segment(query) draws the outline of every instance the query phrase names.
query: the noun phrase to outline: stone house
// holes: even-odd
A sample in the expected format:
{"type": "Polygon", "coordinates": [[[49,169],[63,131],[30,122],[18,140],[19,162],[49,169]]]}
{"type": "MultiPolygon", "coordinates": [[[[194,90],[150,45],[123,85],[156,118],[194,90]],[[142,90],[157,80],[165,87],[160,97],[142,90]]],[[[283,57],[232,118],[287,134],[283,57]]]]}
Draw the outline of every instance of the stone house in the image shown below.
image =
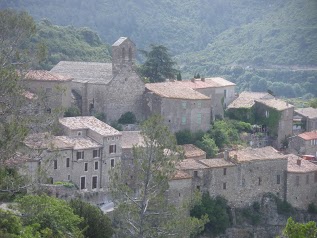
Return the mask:
{"type": "Polygon", "coordinates": [[[317,200],[317,165],[313,163],[303,159],[295,155],[289,155],[288,160],[287,173],[286,196],[286,200],[296,208],[307,209],[309,204],[314,203],[316,206],[317,200]]]}
{"type": "Polygon", "coordinates": [[[148,117],[155,114],[161,115],[163,118],[165,123],[173,133],[182,130],[187,129],[191,131],[200,131],[198,130],[206,131],[210,128],[211,118],[211,102],[210,98],[190,88],[182,86],[173,82],[164,82],[162,83],[150,83],[145,85],[146,89],[144,97],[145,97],[144,114],[148,117]]]}
{"type": "Polygon", "coordinates": [[[235,86],[237,85],[223,78],[217,77],[213,77],[211,78],[205,78],[186,80],[180,81],[176,81],[175,84],[180,84],[187,87],[191,88],[198,92],[210,97],[212,105],[211,112],[212,116],[211,117],[213,121],[217,117],[224,118],[224,111],[231,102],[236,98],[235,93],[235,86]]]}
{"type": "Polygon", "coordinates": [[[241,207],[252,204],[253,202],[258,201],[262,198],[263,194],[271,192],[283,199],[285,198],[285,187],[286,177],[285,173],[287,169],[287,157],[271,147],[264,147],[262,148],[247,148],[242,150],[232,151],[226,154],[224,158],[196,160],[192,159],[186,159],[179,163],[178,169],[186,173],[192,177],[191,191],[197,189],[201,191],[208,191],[213,196],[224,196],[228,201],[229,205],[236,207],[241,207]]]}
{"type": "Polygon", "coordinates": [[[294,114],[294,118],[297,117],[297,120],[298,118],[301,125],[301,129],[304,131],[310,131],[317,130],[317,109],[310,107],[306,108],[301,108],[295,109],[294,114]]]}
{"type": "Polygon", "coordinates": [[[292,138],[289,144],[290,148],[290,149],[294,149],[299,155],[311,155],[316,157],[317,159],[317,131],[311,131],[309,132],[305,132],[298,135],[292,138]]]}
{"type": "Polygon", "coordinates": [[[33,134],[26,139],[25,144],[28,149],[32,151],[33,159],[28,165],[29,170],[32,171],[35,179],[41,179],[34,172],[43,171],[49,180],[42,180],[41,183],[53,183],[58,181],[63,182],[71,182],[76,185],[79,191],[83,193],[90,192],[100,192],[106,195],[109,185],[109,171],[119,163],[121,159],[121,133],[115,129],[93,117],[70,117],[58,119],[63,129],[63,136],[54,136],[47,133],[33,134]]]}
{"type": "Polygon", "coordinates": [[[287,137],[292,136],[293,132],[293,122],[294,106],[282,100],[274,98],[273,96],[267,93],[258,93],[244,92],[240,94],[238,98],[231,103],[228,107],[227,111],[227,115],[232,119],[239,120],[255,124],[260,128],[260,132],[265,134],[269,139],[268,145],[272,145],[276,148],[282,148],[287,142],[287,137]]]}
{"type": "Polygon", "coordinates": [[[91,115],[96,112],[101,113],[105,113],[107,122],[118,120],[121,115],[129,111],[133,112],[139,120],[143,119],[143,100],[144,84],[142,80],[135,71],[136,46],[128,37],[120,37],[112,46],[112,63],[81,62],[61,61],[50,71],[65,75],[71,75],[74,79],[72,83],[72,92],[76,100],[76,104],[80,109],[83,115],[91,115]]]}
{"type": "Polygon", "coordinates": [[[34,95],[43,102],[44,106],[39,108],[45,108],[46,113],[51,113],[55,109],[57,109],[61,107],[65,109],[71,106],[71,85],[73,78],[55,73],[47,71],[41,70],[33,70],[27,72],[23,77],[23,84],[26,91],[26,97],[30,99],[30,97],[34,98],[34,95]]]}

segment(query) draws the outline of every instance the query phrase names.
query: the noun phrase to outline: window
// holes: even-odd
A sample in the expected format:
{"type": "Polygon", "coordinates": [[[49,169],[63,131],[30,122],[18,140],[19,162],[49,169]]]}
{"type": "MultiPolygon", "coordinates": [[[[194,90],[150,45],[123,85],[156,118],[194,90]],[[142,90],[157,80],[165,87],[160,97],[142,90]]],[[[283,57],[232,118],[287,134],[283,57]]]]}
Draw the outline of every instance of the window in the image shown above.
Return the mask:
{"type": "Polygon", "coordinates": [[[197,123],[200,124],[201,124],[202,117],[201,113],[198,113],[197,116],[197,123]]]}
{"type": "Polygon", "coordinates": [[[84,164],[84,171],[87,172],[88,170],[88,163],[86,161],[84,164]]]}
{"type": "Polygon", "coordinates": [[[100,150],[93,150],[93,158],[100,157],[100,150]]]}
{"type": "Polygon", "coordinates": [[[224,98],[228,97],[227,96],[227,90],[225,88],[224,93],[224,98]]]}
{"type": "Polygon", "coordinates": [[[194,171],[194,177],[198,177],[198,171],[194,171]]]}
{"type": "Polygon", "coordinates": [[[78,151],[76,156],[77,160],[82,159],[84,159],[84,151],[78,151]]]}
{"type": "Polygon", "coordinates": [[[54,160],[54,169],[57,169],[57,160],[54,160]]]}
{"type": "Polygon", "coordinates": [[[269,111],[266,110],[265,113],[265,117],[268,118],[269,116],[269,111]]]}
{"type": "Polygon", "coordinates": [[[199,192],[200,190],[200,186],[196,186],[196,188],[199,192]]]}
{"type": "Polygon", "coordinates": [[[95,161],[94,165],[94,169],[97,170],[98,170],[99,163],[97,162],[99,161],[95,161]]]}
{"type": "Polygon", "coordinates": [[[307,173],[306,178],[306,184],[309,184],[309,175],[307,173]]]}
{"type": "Polygon", "coordinates": [[[277,184],[280,184],[280,175],[277,175],[277,184]]]}
{"type": "Polygon", "coordinates": [[[185,109],[187,108],[187,102],[182,102],[182,108],[185,109]]]}
{"type": "Polygon", "coordinates": [[[261,185],[262,179],[261,181],[261,177],[258,177],[258,185],[261,185]]]}
{"type": "Polygon", "coordinates": [[[97,187],[97,176],[93,176],[92,179],[92,189],[96,189],[97,187]]]}
{"type": "Polygon", "coordinates": [[[186,124],[186,117],[184,115],[182,118],[181,124],[184,125],[186,124]]]}
{"type": "Polygon", "coordinates": [[[109,148],[109,152],[110,154],[115,153],[116,153],[116,145],[110,145],[109,148]]]}
{"type": "Polygon", "coordinates": [[[70,181],[70,175],[67,176],[68,181],[70,181]]]}
{"type": "Polygon", "coordinates": [[[298,186],[299,186],[300,182],[300,180],[299,176],[296,176],[295,185],[298,186]]]}
{"type": "Polygon", "coordinates": [[[70,167],[70,158],[66,158],[66,167],[70,167]]]}
{"type": "Polygon", "coordinates": [[[227,182],[223,183],[223,190],[226,190],[226,186],[227,188],[226,183],[227,182]]]}
{"type": "Polygon", "coordinates": [[[46,112],[50,114],[51,112],[51,108],[48,108],[47,107],[46,112]]]}
{"type": "Polygon", "coordinates": [[[227,171],[227,168],[223,168],[223,175],[226,175],[227,171]]]}
{"type": "Polygon", "coordinates": [[[85,189],[86,187],[86,178],[87,177],[83,176],[81,177],[80,178],[80,189],[85,189]]]}
{"type": "Polygon", "coordinates": [[[115,160],[113,159],[110,160],[111,168],[114,168],[115,164],[115,160]]]}
{"type": "Polygon", "coordinates": [[[77,136],[81,136],[82,134],[81,130],[80,132],[79,130],[77,133],[77,136]]]}

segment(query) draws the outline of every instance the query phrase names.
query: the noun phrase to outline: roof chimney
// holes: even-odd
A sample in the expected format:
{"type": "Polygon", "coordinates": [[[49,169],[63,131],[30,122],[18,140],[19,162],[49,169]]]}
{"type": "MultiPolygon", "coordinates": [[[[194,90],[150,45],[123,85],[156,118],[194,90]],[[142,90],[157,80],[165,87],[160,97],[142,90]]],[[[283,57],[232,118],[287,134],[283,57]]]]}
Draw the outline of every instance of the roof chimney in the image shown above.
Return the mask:
{"type": "Polygon", "coordinates": [[[229,154],[228,150],[225,150],[224,153],[224,159],[227,160],[229,159],[229,154]]]}
{"type": "Polygon", "coordinates": [[[195,78],[192,78],[191,81],[194,82],[195,82],[195,78]]]}
{"type": "Polygon", "coordinates": [[[201,81],[205,82],[205,78],[203,77],[202,76],[201,81]]]}
{"type": "Polygon", "coordinates": [[[301,166],[301,159],[297,159],[297,165],[300,166],[301,166]]]}

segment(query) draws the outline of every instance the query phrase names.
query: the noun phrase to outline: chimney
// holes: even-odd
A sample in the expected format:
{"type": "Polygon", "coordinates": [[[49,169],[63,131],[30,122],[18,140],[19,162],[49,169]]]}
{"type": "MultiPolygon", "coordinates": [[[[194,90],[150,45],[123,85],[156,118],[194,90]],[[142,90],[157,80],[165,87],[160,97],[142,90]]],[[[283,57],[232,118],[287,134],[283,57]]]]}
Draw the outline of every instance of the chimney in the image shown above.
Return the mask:
{"type": "Polygon", "coordinates": [[[229,154],[228,150],[225,150],[224,153],[224,159],[227,160],[229,159],[229,154]]]}
{"type": "Polygon", "coordinates": [[[237,161],[238,159],[238,155],[236,154],[234,154],[234,160],[237,161]]]}
{"type": "Polygon", "coordinates": [[[195,78],[192,78],[191,81],[194,82],[195,82],[195,78]]]}
{"type": "Polygon", "coordinates": [[[202,76],[201,81],[205,82],[205,78],[203,77],[202,76]]]}
{"type": "Polygon", "coordinates": [[[297,165],[300,166],[301,166],[301,159],[297,159],[297,165]]]}

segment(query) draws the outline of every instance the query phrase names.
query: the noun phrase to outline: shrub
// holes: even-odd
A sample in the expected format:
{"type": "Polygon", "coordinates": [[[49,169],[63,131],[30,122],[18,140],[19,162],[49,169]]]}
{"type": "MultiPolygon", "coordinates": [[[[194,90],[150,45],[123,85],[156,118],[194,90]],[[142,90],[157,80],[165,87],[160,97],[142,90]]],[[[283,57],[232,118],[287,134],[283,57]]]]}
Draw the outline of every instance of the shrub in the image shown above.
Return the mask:
{"type": "Polygon", "coordinates": [[[313,214],[317,214],[317,207],[314,203],[310,203],[308,206],[308,212],[313,214]]]}
{"type": "Polygon", "coordinates": [[[72,117],[79,116],[80,114],[80,110],[76,107],[71,107],[67,109],[66,110],[64,113],[64,117],[72,117]]]}
{"type": "Polygon", "coordinates": [[[123,124],[134,124],[136,122],[136,118],[134,114],[135,113],[128,111],[130,112],[127,112],[121,115],[121,116],[118,121],[118,123],[123,124]]]}

